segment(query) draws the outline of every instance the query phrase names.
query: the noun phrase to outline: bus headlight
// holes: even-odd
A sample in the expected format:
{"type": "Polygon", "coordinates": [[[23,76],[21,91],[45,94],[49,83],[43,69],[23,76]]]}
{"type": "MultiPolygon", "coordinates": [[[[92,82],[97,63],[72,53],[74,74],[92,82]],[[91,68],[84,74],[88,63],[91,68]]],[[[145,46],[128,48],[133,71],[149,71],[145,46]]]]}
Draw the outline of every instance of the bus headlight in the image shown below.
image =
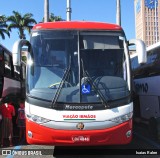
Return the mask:
{"type": "Polygon", "coordinates": [[[39,123],[39,124],[42,123],[49,122],[50,120],[36,115],[28,115],[27,113],[27,118],[34,122],[39,123]]]}
{"type": "Polygon", "coordinates": [[[131,119],[133,115],[133,112],[130,112],[130,113],[117,117],[110,120],[111,121],[118,123],[122,123],[127,121],[131,119]]]}

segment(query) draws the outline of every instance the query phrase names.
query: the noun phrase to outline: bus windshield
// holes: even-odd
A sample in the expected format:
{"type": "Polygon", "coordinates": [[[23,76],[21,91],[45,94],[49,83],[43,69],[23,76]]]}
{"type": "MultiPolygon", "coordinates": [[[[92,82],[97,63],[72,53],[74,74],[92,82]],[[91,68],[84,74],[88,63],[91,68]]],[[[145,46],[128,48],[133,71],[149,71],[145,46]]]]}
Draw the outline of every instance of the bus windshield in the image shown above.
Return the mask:
{"type": "Polygon", "coordinates": [[[32,51],[28,59],[27,86],[27,92],[28,94],[37,98],[49,101],[53,103],[94,103],[111,102],[118,99],[122,99],[126,97],[130,94],[128,86],[127,72],[126,63],[126,56],[124,50],[124,41],[120,38],[121,34],[119,32],[91,31],[61,30],[42,30],[32,32],[31,39],[32,51]]]}

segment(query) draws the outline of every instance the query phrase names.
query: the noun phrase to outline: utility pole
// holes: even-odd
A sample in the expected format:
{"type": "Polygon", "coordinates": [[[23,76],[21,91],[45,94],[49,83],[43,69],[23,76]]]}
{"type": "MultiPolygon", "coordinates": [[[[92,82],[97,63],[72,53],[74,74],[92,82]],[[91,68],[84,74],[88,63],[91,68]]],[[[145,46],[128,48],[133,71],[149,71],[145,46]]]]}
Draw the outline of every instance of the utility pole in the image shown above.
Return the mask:
{"type": "Polygon", "coordinates": [[[67,15],[67,21],[71,21],[71,10],[72,12],[71,7],[71,0],[67,0],[67,7],[66,11],[67,15]]]}
{"type": "Polygon", "coordinates": [[[117,0],[116,5],[116,24],[120,25],[121,27],[121,7],[120,0],[117,0]]]}
{"type": "Polygon", "coordinates": [[[44,22],[48,22],[49,20],[49,0],[44,0],[44,22]]]}

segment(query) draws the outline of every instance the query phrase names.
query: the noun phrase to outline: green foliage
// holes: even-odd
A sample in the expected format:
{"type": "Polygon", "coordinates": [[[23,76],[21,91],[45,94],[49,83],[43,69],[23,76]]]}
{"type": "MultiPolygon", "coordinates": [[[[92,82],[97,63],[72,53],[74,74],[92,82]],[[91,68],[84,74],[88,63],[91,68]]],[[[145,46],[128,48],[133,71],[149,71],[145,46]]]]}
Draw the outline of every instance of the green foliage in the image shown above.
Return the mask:
{"type": "Polygon", "coordinates": [[[10,38],[9,30],[8,32],[7,26],[9,25],[6,24],[7,20],[8,19],[4,16],[6,15],[1,15],[0,18],[0,37],[4,40],[5,38],[5,34],[9,36],[10,38]]]}
{"type": "MultiPolygon", "coordinates": [[[[4,16],[6,15],[1,15],[0,18],[0,37],[3,39],[5,39],[5,34],[9,36],[10,38],[10,33],[12,29],[18,29],[18,34],[20,39],[25,39],[26,37],[25,33],[23,32],[26,30],[27,30],[29,34],[30,33],[33,26],[33,25],[37,23],[35,19],[33,19],[33,14],[29,13],[27,13],[23,15],[22,15],[17,11],[13,11],[13,15],[12,15],[8,17],[4,16]]],[[[52,14],[51,12],[49,20],[50,22],[59,21],[63,21],[65,20],[60,17],[62,16],[55,16],[53,12],[52,14]]],[[[44,17],[43,20],[41,21],[44,21],[44,17]]],[[[26,59],[23,60],[26,61],[26,59]]]]}
{"type": "Polygon", "coordinates": [[[26,56],[22,56],[22,61],[26,63],[27,61],[27,57],[26,56]]]}
{"type": "Polygon", "coordinates": [[[37,23],[35,19],[32,18],[33,14],[29,13],[27,13],[22,16],[19,12],[15,11],[13,11],[13,15],[8,17],[7,20],[7,22],[11,23],[8,26],[8,30],[12,31],[10,30],[13,29],[18,29],[19,38],[21,39],[25,39],[26,37],[24,33],[24,30],[26,30],[30,33],[31,30],[33,26],[33,24],[36,24],[37,23]]]}
{"type": "MultiPolygon", "coordinates": [[[[55,16],[54,13],[51,13],[49,18],[49,22],[62,21],[63,21],[65,20],[60,17],[62,16],[55,16]]],[[[44,18],[42,20],[44,23],[44,18]]]]}
{"type": "Polygon", "coordinates": [[[62,16],[55,16],[53,12],[52,14],[51,12],[49,20],[50,22],[57,21],[65,21],[60,17],[62,16]]]}

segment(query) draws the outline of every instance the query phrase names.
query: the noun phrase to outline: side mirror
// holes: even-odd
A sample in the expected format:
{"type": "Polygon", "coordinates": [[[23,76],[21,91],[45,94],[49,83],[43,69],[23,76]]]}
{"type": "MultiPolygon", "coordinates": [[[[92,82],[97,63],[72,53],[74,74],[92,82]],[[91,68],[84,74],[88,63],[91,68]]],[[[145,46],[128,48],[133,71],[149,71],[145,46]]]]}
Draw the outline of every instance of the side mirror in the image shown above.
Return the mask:
{"type": "Polygon", "coordinates": [[[134,45],[136,46],[136,52],[138,56],[138,62],[139,64],[143,64],[147,62],[147,56],[146,47],[143,41],[138,39],[132,39],[130,40],[129,41],[129,46],[134,45]]]}
{"type": "Polygon", "coordinates": [[[12,51],[13,63],[13,65],[18,66],[22,65],[21,64],[21,50],[23,46],[28,46],[29,49],[30,47],[31,46],[29,41],[22,39],[23,40],[19,40],[14,43],[12,51]]]}

